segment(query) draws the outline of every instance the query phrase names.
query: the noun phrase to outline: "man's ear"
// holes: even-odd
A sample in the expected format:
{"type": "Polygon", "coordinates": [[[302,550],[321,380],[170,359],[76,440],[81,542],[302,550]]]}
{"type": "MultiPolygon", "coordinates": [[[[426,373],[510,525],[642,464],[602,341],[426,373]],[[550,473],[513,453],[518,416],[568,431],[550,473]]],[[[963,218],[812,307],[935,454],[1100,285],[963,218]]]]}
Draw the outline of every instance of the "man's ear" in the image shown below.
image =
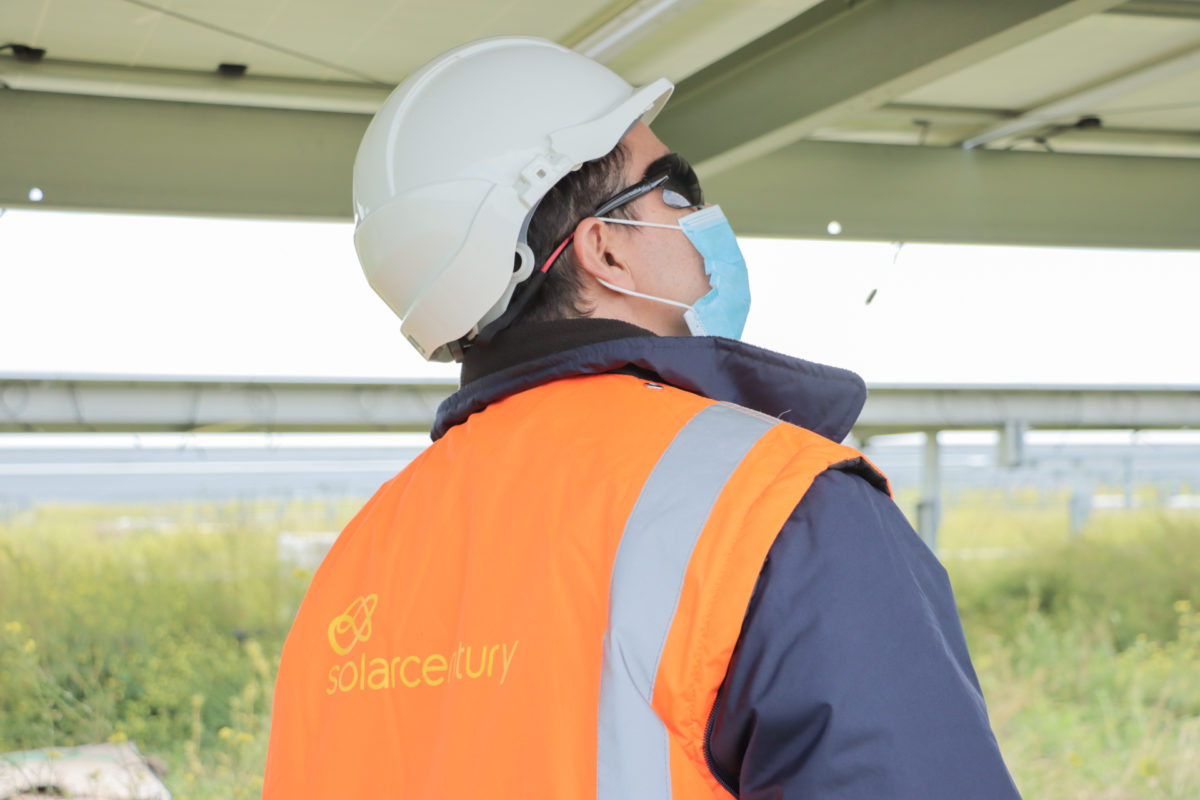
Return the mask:
{"type": "Polygon", "coordinates": [[[610,225],[594,217],[588,217],[577,226],[571,246],[576,266],[594,278],[625,289],[635,290],[635,284],[628,266],[629,251],[626,231],[614,230],[625,226],[610,225]]]}

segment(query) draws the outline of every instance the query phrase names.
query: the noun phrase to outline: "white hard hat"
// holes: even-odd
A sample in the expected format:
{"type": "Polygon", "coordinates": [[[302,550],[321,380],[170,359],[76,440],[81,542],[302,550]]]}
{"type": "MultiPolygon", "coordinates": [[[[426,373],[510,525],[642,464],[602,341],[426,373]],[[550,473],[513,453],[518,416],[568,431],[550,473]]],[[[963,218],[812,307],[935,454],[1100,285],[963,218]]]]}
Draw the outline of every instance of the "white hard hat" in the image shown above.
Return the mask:
{"type": "Polygon", "coordinates": [[[541,198],[568,172],[611,151],[638,120],[649,122],[664,105],[674,86],[663,78],[637,90],[615,73],[582,55],[547,40],[529,37],[497,37],[467,44],[442,54],[411,75],[393,91],[366,131],[354,164],[355,246],[370,285],[403,321],[402,332],[426,359],[446,361],[459,351],[451,345],[471,336],[503,313],[517,285],[532,273],[535,258],[523,239],[528,221],[541,198]]]}

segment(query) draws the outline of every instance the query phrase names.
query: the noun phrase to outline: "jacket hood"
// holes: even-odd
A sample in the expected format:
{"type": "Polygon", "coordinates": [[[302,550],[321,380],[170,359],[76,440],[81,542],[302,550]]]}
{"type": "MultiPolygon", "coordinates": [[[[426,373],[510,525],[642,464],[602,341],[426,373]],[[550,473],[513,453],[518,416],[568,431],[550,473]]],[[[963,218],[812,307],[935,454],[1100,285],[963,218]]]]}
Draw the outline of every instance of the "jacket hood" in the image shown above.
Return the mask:
{"type": "Polygon", "coordinates": [[[807,429],[840,443],[849,433],[866,400],[866,386],[860,377],[847,370],[818,364],[736,341],[717,337],[664,337],[637,334],[574,347],[511,366],[468,383],[440,404],[430,436],[435,440],[472,414],[505,397],[556,380],[583,375],[628,372],[656,378],[669,385],[719,401],[737,404],[807,429]]]}

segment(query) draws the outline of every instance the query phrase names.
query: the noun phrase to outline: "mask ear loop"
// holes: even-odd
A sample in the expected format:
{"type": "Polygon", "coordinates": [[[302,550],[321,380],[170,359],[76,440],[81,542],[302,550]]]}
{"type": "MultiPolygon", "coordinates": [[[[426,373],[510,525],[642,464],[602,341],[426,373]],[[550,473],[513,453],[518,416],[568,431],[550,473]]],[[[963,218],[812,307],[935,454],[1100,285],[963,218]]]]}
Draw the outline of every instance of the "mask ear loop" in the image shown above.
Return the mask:
{"type": "MultiPolygon", "coordinates": [[[[707,330],[693,306],[673,300],[653,296],[617,287],[597,277],[599,283],[612,291],[685,309],[684,320],[692,336],[709,336],[707,330]]],[[[630,220],[607,217],[596,217],[603,221],[633,226],[652,227],[684,231],[682,226],[636,220],[630,220]]]]}
{"type": "Polygon", "coordinates": [[[595,278],[601,285],[612,291],[622,294],[665,304],[685,309],[684,319],[692,336],[705,336],[709,335],[693,306],[680,302],[650,295],[618,287],[600,278],[595,278]]]}

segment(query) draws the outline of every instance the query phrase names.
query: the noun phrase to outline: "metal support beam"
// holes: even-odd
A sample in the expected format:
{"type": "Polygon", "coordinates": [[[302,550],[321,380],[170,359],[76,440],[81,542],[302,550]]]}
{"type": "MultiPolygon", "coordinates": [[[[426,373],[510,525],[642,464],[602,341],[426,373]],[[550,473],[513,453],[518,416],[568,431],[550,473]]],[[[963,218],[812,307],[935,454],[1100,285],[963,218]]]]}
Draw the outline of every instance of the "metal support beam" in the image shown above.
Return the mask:
{"type": "Polygon", "coordinates": [[[937,553],[937,531],[940,524],[941,508],[941,490],[940,453],[936,430],[926,431],[923,452],[922,484],[921,495],[917,510],[917,532],[933,552],[937,553]]]}
{"type": "MultiPolygon", "coordinates": [[[[428,431],[438,404],[458,387],[454,383],[432,380],[277,378],[258,380],[247,378],[0,374],[0,432],[79,431],[149,432],[156,431],[428,431]]],[[[1017,420],[1036,429],[1200,429],[1200,387],[1134,388],[1068,387],[872,385],[868,401],[852,433],[862,445],[875,435],[948,429],[995,430],[1017,420]]]]}
{"type": "MultiPolygon", "coordinates": [[[[810,138],[814,140],[893,145],[922,145],[932,147],[956,146],[980,129],[996,126],[1021,115],[994,109],[967,109],[894,104],[841,120],[835,125],[815,131],[810,138]]],[[[1200,137],[1194,132],[1171,130],[1152,130],[1116,127],[1106,122],[1101,128],[1080,128],[1073,124],[1052,126],[1039,133],[1055,152],[1124,156],[1162,156],[1200,158],[1200,137]]],[[[1013,140],[1011,148],[1045,152],[1048,146],[1029,137],[1013,140]]]]}
{"type": "Polygon", "coordinates": [[[366,115],[135,100],[0,90],[0,203],[0,207],[33,207],[198,215],[341,219],[351,216],[351,165],[369,119],[366,115]],[[32,202],[28,192],[36,186],[45,194],[41,204],[32,202]]]}
{"type": "Polygon", "coordinates": [[[209,432],[272,431],[377,432],[429,431],[438,404],[458,387],[443,381],[360,380],[348,382],[277,378],[265,381],[242,378],[164,378],[87,376],[60,378],[0,377],[0,432],[209,432]]]}
{"type": "Polygon", "coordinates": [[[609,63],[619,55],[671,19],[695,4],[698,0],[633,0],[614,16],[569,46],[589,57],[602,63],[609,63]]]}
{"type": "Polygon", "coordinates": [[[1111,76],[1102,82],[1030,110],[1017,118],[988,128],[963,142],[963,149],[973,149],[1022,132],[1049,124],[1094,108],[1114,98],[1200,67],[1200,47],[1190,47],[1118,76],[1111,76]]]}
{"type": "Polygon", "coordinates": [[[918,431],[931,429],[994,430],[1017,420],[1031,428],[1054,430],[1151,429],[1200,428],[1200,386],[1122,388],[1067,386],[965,386],[959,387],[876,385],[870,387],[868,401],[855,426],[856,433],[861,436],[918,431]]]}
{"type": "MultiPolygon", "coordinates": [[[[1200,206],[1200,160],[1032,153],[828,142],[802,142],[705,182],[708,195],[723,205],[741,234],[825,238],[827,222],[838,218],[847,238],[892,241],[931,241],[1119,247],[1200,249],[1200,230],[1193,210],[1200,206]]],[[[0,207],[32,207],[231,216],[349,219],[351,166],[368,117],[360,115],[130,100],[0,90],[0,117],[15,122],[0,127],[0,207]],[[41,204],[28,199],[33,186],[45,192],[41,204]]]]}
{"type": "Polygon", "coordinates": [[[134,99],[316,111],[373,115],[383,103],[391,88],[359,82],[304,80],[247,75],[231,78],[213,72],[139,67],[48,59],[34,63],[24,62],[9,56],[0,56],[0,84],[15,90],[134,99]]]}
{"type": "Polygon", "coordinates": [[[722,205],[740,234],[759,236],[792,236],[825,240],[828,221],[839,220],[845,238],[887,241],[916,241],[1101,247],[1200,249],[1200,231],[1195,210],[1200,207],[1200,159],[1130,157],[996,151],[811,141],[799,143],[705,182],[706,194],[722,205]]]}
{"type": "Polygon", "coordinates": [[[1200,4],[1192,0],[1130,0],[1108,10],[1108,13],[1174,19],[1200,19],[1200,4]]]}
{"type": "Polygon", "coordinates": [[[1116,5],[1116,0],[1009,0],[987,3],[955,3],[942,0],[827,0],[681,82],[654,128],[662,139],[690,157],[705,178],[787,146],[846,115],[878,107],[907,92],[1080,19],[1116,5]]]}

